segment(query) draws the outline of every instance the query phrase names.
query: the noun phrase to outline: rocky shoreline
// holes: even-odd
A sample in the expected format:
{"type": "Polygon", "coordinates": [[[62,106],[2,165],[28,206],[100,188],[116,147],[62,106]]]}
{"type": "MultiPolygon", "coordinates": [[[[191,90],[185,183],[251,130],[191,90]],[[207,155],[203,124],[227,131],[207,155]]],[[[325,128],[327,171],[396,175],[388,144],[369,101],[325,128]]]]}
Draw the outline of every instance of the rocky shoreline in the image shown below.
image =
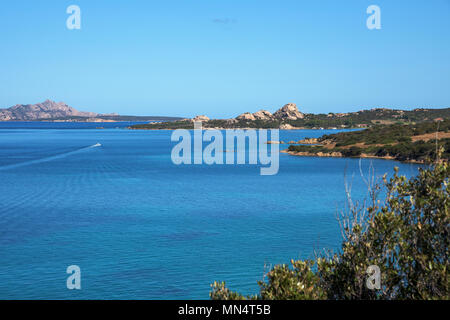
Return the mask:
{"type": "Polygon", "coordinates": [[[362,154],[358,157],[347,157],[342,154],[343,153],[337,152],[319,152],[315,153],[307,152],[301,152],[289,151],[288,149],[284,149],[279,152],[284,153],[294,156],[307,157],[321,157],[344,158],[349,158],[353,159],[364,158],[375,159],[399,161],[404,163],[425,164],[427,163],[423,161],[411,160],[401,161],[394,158],[396,157],[388,156],[382,156],[384,157],[367,154],[362,154]]]}

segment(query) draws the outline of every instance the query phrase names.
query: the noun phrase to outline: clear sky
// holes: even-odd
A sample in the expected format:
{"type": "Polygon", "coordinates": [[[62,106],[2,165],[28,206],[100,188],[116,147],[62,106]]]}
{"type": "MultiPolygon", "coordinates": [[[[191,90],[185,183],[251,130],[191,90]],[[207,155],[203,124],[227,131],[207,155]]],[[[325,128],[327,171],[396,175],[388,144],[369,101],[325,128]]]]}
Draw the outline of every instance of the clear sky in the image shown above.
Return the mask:
{"type": "Polygon", "coordinates": [[[300,0],[163,0],[156,1],[118,0],[15,0],[0,2],[0,107],[5,108],[17,104],[35,103],[50,99],[65,102],[78,109],[103,113],[116,112],[120,114],[190,116],[205,114],[211,117],[233,117],[245,111],[254,112],[263,108],[274,111],[289,101],[296,103],[301,111],[311,113],[341,112],[376,107],[408,108],[423,107],[450,107],[450,0],[341,0],[300,0]],[[366,27],[367,7],[373,3],[381,8],[381,30],[370,30],[366,27]],[[81,30],[68,30],[66,8],[74,3],[81,8],[81,30]]]}

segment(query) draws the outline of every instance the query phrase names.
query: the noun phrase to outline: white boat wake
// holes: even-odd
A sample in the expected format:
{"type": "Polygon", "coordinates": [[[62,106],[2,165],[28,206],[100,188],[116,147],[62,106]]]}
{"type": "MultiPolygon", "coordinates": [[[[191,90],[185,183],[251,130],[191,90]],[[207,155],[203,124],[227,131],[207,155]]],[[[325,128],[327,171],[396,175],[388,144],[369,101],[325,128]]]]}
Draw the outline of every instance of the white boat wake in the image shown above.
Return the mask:
{"type": "Polygon", "coordinates": [[[99,143],[96,143],[96,144],[86,147],[81,148],[76,150],[67,152],[60,154],[39,159],[32,160],[14,164],[8,165],[7,165],[0,167],[0,171],[8,170],[31,165],[40,163],[47,162],[63,158],[76,154],[95,148],[103,146],[99,143]]]}

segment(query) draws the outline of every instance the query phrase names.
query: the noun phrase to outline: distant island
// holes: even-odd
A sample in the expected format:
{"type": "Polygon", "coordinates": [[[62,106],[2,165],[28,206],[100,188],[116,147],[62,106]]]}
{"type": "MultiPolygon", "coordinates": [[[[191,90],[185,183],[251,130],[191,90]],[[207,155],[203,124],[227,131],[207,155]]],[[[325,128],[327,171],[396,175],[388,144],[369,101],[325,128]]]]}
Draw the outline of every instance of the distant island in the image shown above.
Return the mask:
{"type": "Polygon", "coordinates": [[[172,121],[181,120],[181,117],[149,116],[133,116],[113,114],[100,114],[92,112],[85,112],[79,111],[69,106],[63,102],[55,102],[51,100],[47,100],[43,102],[35,104],[19,104],[6,109],[0,109],[0,121],[41,121],[64,122],[108,122],[131,121],[172,121]]]}
{"type": "Polygon", "coordinates": [[[281,141],[269,141],[268,143],[290,144],[289,148],[281,152],[297,156],[377,158],[419,163],[429,163],[436,160],[441,148],[440,159],[446,161],[450,160],[450,108],[438,109],[431,109],[395,110],[384,108],[379,108],[348,113],[308,114],[300,112],[294,102],[285,105],[272,114],[268,110],[263,110],[253,113],[246,112],[232,119],[211,119],[204,115],[189,119],[183,119],[178,121],[143,124],[131,126],[130,129],[162,130],[183,129],[193,129],[194,122],[201,121],[203,129],[224,129],[273,128],[289,130],[296,129],[334,129],[363,128],[363,130],[326,135],[319,138],[285,142],[281,141]]]}
{"type": "Polygon", "coordinates": [[[297,129],[331,129],[354,128],[367,128],[376,125],[384,125],[406,123],[412,123],[450,118],[450,108],[438,109],[427,109],[421,108],[408,111],[383,108],[379,108],[355,112],[345,113],[311,114],[303,113],[299,111],[295,103],[288,103],[273,113],[266,110],[261,110],[254,113],[247,112],[230,119],[211,119],[203,114],[191,119],[184,119],[176,121],[144,124],[131,126],[130,129],[136,129],[159,130],[166,129],[170,130],[175,129],[193,129],[193,121],[201,121],[203,128],[208,129],[268,128],[277,128],[286,130],[297,129]]]}

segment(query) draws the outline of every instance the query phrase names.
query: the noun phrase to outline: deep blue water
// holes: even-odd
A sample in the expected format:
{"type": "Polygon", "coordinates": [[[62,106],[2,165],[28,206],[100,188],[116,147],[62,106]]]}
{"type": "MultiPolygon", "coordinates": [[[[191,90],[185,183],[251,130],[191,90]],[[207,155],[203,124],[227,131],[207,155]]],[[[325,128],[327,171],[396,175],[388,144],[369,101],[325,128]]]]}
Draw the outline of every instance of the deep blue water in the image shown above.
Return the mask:
{"type": "MultiPolygon", "coordinates": [[[[341,239],[335,212],[345,205],[344,172],[352,179],[354,198],[363,198],[366,189],[359,175],[359,160],[351,159],[297,157],[281,154],[279,174],[272,176],[261,176],[257,165],[174,165],[169,155],[175,143],[170,141],[171,131],[146,131],[119,129],[93,129],[104,124],[93,124],[90,129],[84,124],[58,124],[56,128],[47,124],[0,123],[0,299],[208,299],[209,285],[215,280],[225,280],[232,289],[247,293],[255,292],[265,270],[264,266],[289,262],[291,258],[311,258],[314,250],[323,248],[338,249],[341,239]],[[82,290],[66,289],[66,267],[73,264],[81,266],[82,290]],[[101,142],[101,147],[85,148],[101,142]]],[[[400,172],[409,176],[416,173],[418,166],[383,160],[372,160],[377,176],[392,171],[394,166],[400,167],[400,172]]],[[[337,130],[280,131],[280,139],[287,141],[320,136],[337,130]]],[[[362,164],[365,173],[371,160],[363,160],[362,164]]]]}

